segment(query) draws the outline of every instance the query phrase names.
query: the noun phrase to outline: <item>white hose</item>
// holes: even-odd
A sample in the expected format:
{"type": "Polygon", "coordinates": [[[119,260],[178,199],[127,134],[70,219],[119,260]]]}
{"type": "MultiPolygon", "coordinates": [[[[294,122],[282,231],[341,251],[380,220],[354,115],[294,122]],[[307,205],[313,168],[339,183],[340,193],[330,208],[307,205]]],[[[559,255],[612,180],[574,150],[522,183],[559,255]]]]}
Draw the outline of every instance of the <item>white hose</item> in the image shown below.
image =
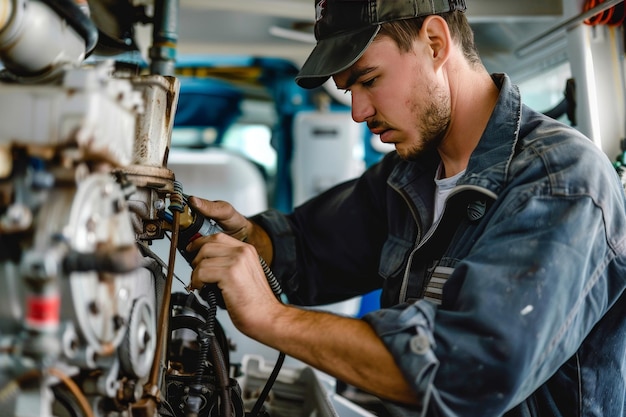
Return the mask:
{"type": "Polygon", "coordinates": [[[0,58],[7,70],[19,77],[44,77],[48,74],[55,73],[58,69],[80,64],[85,58],[85,42],[67,22],[43,2],[35,0],[0,0],[1,25],[0,34],[0,58]]]}

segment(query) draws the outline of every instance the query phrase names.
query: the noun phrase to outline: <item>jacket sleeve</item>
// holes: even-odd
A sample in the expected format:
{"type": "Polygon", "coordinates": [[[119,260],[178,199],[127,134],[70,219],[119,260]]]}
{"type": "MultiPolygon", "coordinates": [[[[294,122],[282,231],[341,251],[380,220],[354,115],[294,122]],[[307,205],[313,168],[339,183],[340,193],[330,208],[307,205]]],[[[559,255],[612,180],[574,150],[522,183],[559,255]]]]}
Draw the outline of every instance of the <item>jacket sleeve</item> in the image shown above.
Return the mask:
{"type": "Polygon", "coordinates": [[[442,305],[437,307],[424,300],[371,313],[364,317],[374,328],[393,355],[425,407],[419,415],[498,417],[524,400],[549,379],[580,347],[607,311],[616,305],[625,287],[625,220],[623,193],[609,169],[595,167],[595,171],[579,170],[575,180],[562,189],[549,175],[540,181],[520,181],[520,185],[500,197],[494,207],[497,211],[466,257],[458,261],[444,288],[442,305]]]}
{"type": "Polygon", "coordinates": [[[269,233],[274,249],[274,258],[271,267],[280,282],[291,303],[303,305],[320,305],[345,300],[381,287],[382,283],[378,273],[380,252],[387,235],[387,210],[385,200],[387,189],[386,180],[394,165],[395,155],[389,154],[385,160],[366,171],[360,178],[337,185],[294,209],[292,214],[284,214],[276,210],[268,210],[251,218],[269,233]]]}

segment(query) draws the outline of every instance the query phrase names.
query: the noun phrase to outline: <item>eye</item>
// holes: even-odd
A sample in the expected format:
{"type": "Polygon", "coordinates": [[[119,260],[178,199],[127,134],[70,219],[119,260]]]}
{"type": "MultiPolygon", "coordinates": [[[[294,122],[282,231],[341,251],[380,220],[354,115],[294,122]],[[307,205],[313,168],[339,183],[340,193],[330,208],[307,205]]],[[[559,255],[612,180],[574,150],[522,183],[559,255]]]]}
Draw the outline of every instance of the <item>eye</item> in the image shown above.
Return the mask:
{"type": "Polygon", "coordinates": [[[362,82],[361,84],[365,87],[371,87],[374,83],[377,78],[378,77],[373,77],[375,78],[372,78],[362,82]]]}

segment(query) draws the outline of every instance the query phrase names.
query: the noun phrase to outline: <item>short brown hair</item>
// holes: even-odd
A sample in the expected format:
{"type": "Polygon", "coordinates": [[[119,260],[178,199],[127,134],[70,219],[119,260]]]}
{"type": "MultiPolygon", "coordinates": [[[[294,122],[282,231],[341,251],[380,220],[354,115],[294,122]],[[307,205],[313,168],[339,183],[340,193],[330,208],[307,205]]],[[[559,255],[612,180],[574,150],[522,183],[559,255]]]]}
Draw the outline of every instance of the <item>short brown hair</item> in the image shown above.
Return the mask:
{"type": "MultiPolygon", "coordinates": [[[[474,42],[474,33],[464,13],[459,11],[453,11],[440,14],[441,17],[447,22],[452,38],[460,44],[465,57],[471,65],[482,65],[482,63],[474,42]]],[[[418,35],[421,29],[426,16],[409,19],[404,19],[387,22],[382,24],[378,35],[384,35],[389,37],[395,41],[401,51],[408,52],[412,47],[413,41],[418,35]]]]}

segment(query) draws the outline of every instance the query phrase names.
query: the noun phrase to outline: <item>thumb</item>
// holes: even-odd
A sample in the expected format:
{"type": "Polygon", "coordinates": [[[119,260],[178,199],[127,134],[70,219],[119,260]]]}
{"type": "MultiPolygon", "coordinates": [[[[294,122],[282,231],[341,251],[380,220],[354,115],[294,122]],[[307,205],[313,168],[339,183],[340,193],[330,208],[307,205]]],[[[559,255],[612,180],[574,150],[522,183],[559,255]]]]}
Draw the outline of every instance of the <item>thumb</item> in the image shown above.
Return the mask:
{"type": "Polygon", "coordinates": [[[235,210],[231,204],[221,200],[212,201],[193,196],[190,196],[188,200],[189,205],[199,213],[208,218],[215,220],[227,234],[241,240],[245,240],[248,235],[249,223],[245,217],[235,210]]]}
{"type": "Polygon", "coordinates": [[[236,213],[233,207],[228,203],[224,201],[212,201],[194,196],[189,196],[188,202],[190,207],[206,217],[219,221],[229,220],[236,213]]]}
{"type": "Polygon", "coordinates": [[[208,214],[204,212],[207,210],[208,201],[199,197],[194,196],[190,196],[188,199],[188,203],[193,209],[206,216],[208,214]]]}

